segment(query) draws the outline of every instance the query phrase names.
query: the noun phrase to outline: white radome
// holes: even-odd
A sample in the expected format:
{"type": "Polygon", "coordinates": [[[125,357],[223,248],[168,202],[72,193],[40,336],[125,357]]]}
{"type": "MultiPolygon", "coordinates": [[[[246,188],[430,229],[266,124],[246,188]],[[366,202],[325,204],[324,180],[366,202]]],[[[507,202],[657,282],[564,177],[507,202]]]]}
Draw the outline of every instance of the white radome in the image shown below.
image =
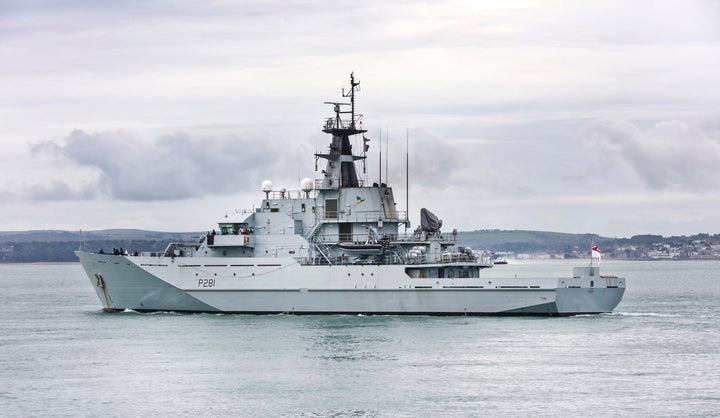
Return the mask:
{"type": "Polygon", "coordinates": [[[309,192],[313,190],[313,182],[312,180],[308,178],[303,178],[300,184],[300,189],[304,192],[309,192]]]}

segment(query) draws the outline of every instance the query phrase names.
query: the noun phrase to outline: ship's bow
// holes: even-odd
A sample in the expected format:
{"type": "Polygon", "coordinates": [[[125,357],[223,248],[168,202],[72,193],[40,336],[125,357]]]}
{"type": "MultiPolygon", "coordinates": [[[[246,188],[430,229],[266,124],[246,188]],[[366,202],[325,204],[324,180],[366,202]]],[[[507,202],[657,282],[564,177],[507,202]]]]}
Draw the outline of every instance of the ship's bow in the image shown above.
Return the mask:
{"type": "Polygon", "coordinates": [[[130,309],[140,311],[177,311],[200,312],[217,312],[217,309],[204,303],[189,295],[185,291],[150,273],[142,268],[142,257],[129,257],[120,255],[100,254],[76,251],[79,260],[97,294],[104,310],[111,311],[130,309]]]}

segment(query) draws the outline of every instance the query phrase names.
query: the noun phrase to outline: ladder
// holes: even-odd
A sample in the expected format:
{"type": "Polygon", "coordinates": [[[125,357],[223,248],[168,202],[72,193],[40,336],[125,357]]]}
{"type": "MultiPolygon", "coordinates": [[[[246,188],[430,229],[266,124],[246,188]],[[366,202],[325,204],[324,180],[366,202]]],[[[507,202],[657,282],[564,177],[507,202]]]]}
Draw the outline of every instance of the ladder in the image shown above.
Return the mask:
{"type": "Polygon", "coordinates": [[[311,231],[306,238],[310,244],[314,247],[315,250],[322,255],[329,265],[333,264],[333,260],[335,256],[331,247],[331,246],[321,240],[317,233],[321,228],[322,223],[317,223],[311,231]]]}

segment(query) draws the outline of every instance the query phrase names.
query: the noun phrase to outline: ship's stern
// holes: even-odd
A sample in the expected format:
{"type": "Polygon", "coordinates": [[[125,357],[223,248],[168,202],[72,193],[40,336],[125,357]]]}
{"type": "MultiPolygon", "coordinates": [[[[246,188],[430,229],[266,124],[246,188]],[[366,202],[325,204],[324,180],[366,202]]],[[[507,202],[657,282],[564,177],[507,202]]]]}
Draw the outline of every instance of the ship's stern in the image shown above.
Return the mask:
{"type": "Polygon", "coordinates": [[[573,277],[569,279],[559,279],[556,300],[556,305],[559,313],[565,315],[607,313],[612,312],[622,300],[626,287],[625,278],[609,275],[600,275],[600,269],[596,266],[578,267],[573,269],[573,277]]]}

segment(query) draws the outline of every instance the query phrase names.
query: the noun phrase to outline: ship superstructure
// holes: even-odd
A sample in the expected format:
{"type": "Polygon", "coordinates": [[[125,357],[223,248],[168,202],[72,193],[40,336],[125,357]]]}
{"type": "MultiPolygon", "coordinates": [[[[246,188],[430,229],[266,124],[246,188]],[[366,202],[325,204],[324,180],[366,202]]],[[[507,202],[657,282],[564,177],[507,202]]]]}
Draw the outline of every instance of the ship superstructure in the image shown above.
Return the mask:
{"type": "Polygon", "coordinates": [[[371,314],[427,314],[446,315],[517,314],[562,315],[609,312],[620,302],[625,288],[624,278],[599,276],[599,267],[576,268],[571,278],[500,279],[484,280],[480,271],[493,266],[471,249],[455,246],[455,234],[441,233],[442,222],[428,210],[422,209],[420,226],[410,235],[399,234],[400,227],[409,227],[408,213],[398,210],[392,188],[382,183],[365,186],[354,163],[365,158],[364,152],[355,155],[350,137],[367,132],[358,127],[359,116],[355,111],[355,97],[359,84],[351,73],[349,90],[342,95],[350,102],[325,102],[333,106],[334,116],[325,120],[322,131],[332,136],[327,152],[315,154],[316,162],[320,159],[327,161],[318,180],[302,179],[299,190],[275,189],[269,180],[262,183],[264,199],[254,211],[234,213],[222,219],[214,230],[195,243],[172,243],[162,252],[133,256],[76,252],[106,310],[171,311],[242,313],[371,314]]]}

